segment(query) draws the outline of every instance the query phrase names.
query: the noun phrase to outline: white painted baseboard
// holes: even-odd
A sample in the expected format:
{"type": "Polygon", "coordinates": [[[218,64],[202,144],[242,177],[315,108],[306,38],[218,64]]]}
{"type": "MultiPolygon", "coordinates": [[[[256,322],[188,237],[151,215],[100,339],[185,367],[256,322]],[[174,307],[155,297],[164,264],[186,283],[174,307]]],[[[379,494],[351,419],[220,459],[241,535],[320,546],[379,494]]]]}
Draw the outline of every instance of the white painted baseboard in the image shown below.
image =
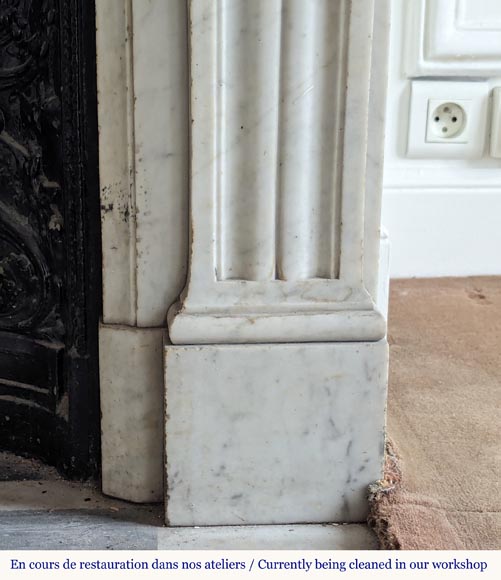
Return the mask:
{"type": "Polygon", "coordinates": [[[383,222],[391,240],[391,278],[485,275],[501,275],[501,191],[494,189],[458,189],[451,190],[435,190],[431,189],[407,190],[392,189],[386,190],[383,199],[383,222]]]}

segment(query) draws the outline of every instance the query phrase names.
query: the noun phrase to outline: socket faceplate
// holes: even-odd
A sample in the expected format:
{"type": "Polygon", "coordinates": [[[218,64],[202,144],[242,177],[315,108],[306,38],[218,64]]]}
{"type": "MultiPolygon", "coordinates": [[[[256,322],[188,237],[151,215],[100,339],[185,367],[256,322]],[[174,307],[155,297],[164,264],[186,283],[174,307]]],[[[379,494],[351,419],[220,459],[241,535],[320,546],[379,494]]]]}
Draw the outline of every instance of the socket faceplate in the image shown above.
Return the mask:
{"type": "Polygon", "coordinates": [[[489,90],[486,82],[427,81],[412,80],[409,116],[409,124],[407,156],[417,158],[459,158],[468,159],[482,157],[485,148],[487,125],[488,98],[489,90]]]}

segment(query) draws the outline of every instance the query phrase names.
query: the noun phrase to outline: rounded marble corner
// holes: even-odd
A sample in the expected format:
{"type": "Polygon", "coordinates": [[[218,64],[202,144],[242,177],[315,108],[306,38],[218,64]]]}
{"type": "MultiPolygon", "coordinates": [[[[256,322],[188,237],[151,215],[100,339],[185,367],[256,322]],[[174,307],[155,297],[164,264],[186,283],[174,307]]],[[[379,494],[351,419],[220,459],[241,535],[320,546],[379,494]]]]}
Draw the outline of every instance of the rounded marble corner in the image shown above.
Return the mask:
{"type": "Polygon", "coordinates": [[[231,344],[336,342],[355,342],[359,341],[374,342],[381,340],[386,336],[386,319],[377,309],[363,310],[341,310],[311,313],[275,314],[252,314],[231,314],[231,312],[193,312],[179,306],[170,308],[168,318],[169,337],[172,344],[231,344]]]}

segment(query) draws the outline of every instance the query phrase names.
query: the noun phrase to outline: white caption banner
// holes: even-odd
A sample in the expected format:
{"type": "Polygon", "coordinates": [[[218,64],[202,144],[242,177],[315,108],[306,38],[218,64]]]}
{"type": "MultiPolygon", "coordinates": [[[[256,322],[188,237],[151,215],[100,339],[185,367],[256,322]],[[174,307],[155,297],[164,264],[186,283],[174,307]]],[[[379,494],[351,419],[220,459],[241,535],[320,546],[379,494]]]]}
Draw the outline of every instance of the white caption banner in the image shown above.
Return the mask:
{"type": "Polygon", "coordinates": [[[374,551],[171,551],[42,551],[0,551],[0,579],[7,580],[14,578],[118,578],[148,579],[169,577],[190,579],[219,578],[265,578],[304,577],[322,579],[337,577],[362,578],[466,578],[501,579],[501,551],[396,551],[392,552],[374,551]]]}

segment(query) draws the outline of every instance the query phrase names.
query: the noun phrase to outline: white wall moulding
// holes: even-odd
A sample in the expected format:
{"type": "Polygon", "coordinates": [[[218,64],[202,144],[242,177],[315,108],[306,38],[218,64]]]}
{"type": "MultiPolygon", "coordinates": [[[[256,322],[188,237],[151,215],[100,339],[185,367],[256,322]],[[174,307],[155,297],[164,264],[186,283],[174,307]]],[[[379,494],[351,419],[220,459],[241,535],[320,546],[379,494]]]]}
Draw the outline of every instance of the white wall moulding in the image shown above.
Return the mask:
{"type": "Polygon", "coordinates": [[[501,4],[496,0],[406,0],[407,17],[405,73],[409,76],[442,75],[447,76],[459,76],[463,75],[483,77],[488,76],[498,76],[501,65],[501,4]]]}
{"type": "Polygon", "coordinates": [[[392,244],[391,277],[408,277],[488,275],[501,274],[501,262],[496,251],[501,239],[496,218],[499,213],[501,194],[500,164],[489,149],[489,129],[491,143],[494,134],[495,90],[501,83],[500,1],[496,0],[458,2],[454,0],[433,1],[409,0],[392,0],[391,51],[387,116],[383,206],[383,223],[388,230],[392,244]],[[465,131],[455,143],[426,143],[426,136],[429,126],[428,105],[437,100],[475,100],[474,115],[467,114],[465,131]],[[465,35],[458,50],[446,56],[434,51],[433,59],[424,58],[428,40],[440,35],[445,43],[454,27],[465,35]],[[413,85],[429,86],[429,94],[422,94],[426,101],[425,114],[413,122],[413,85]],[[408,157],[409,136],[423,147],[417,157],[408,157]],[[463,84],[477,89],[465,93],[457,89],[463,84]],[[474,38],[481,40],[483,54],[474,38]],[[440,11],[442,20],[437,20],[436,10],[440,11]]]}
{"type": "Polygon", "coordinates": [[[364,277],[364,240],[378,240],[379,218],[377,214],[364,215],[364,207],[380,194],[366,185],[367,143],[371,61],[371,38],[374,4],[366,1],[288,1],[194,0],[190,4],[192,153],[191,172],[191,254],[189,280],[180,302],[169,311],[169,330],[172,343],[333,341],[338,340],[378,340],[385,335],[385,321],[374,306],[375,286],[368,289],[364,277]]]}
{"type": "Polygon", "coordinates": [[[492,101],[492,119],[491,128],[490,151],[491,156],[495,158],[501,158],[501,87],[497,87],[493,90],[492,101]]]}

